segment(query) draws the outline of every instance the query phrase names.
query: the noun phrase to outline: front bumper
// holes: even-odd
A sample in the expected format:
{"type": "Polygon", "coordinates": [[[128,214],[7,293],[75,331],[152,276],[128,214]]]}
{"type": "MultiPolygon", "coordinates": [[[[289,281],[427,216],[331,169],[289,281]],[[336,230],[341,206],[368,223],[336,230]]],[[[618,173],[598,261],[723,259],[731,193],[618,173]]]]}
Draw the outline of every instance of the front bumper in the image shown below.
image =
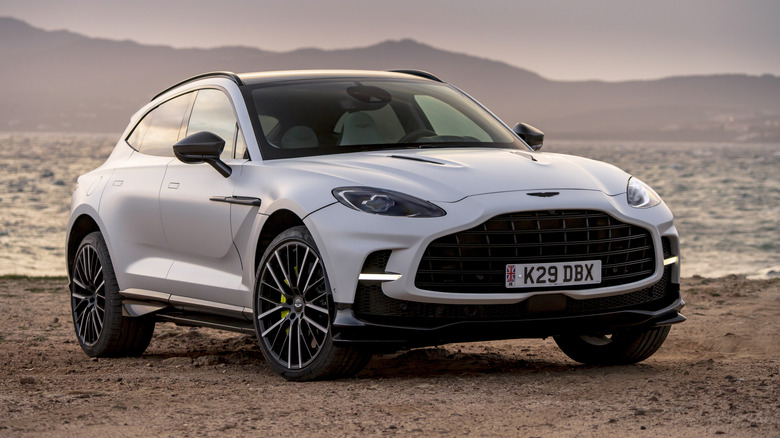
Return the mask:
{"type": "MultiPolygon", "coordinates": [[[[395,299],[427,303],[466,304],[513,304],[528,298],[528,291],[515,290],[496,293],[454,293],[418,288],[414,280],[427,246],[436,239],[473,228],[499,215],[515,212],[582,209],[603,212],[624,223],[638,226],[650,231],[656,250],[656,267],[653,275],[631,284],[632,290],[639,290],[660,281],[663,269],[662,238],[667,236],[672,243],[672,254],[679,254],[672,214],[665,205],[643,210],[631,208],[626,204],[624,195],[610,196],[598,191],[560,190],[560,195],[550,198],[538,198],[521,191],[472,196],[453,203],[436,203],[447,211],[447,215],[439,218],[404,218],[373,215],[353,210],[336,203],[306,217],[304,222],[311,232],[321,253],[335,302],[339,304],[349,304],[354,302],[362,267],[370,255],[378,251],[391,251],[392,254],[380,273],[401,274],[401,278],[383,283],[382,288],[384,294],[395,299]]],[[[579,299],[624,294],[627,286],[619,284],[584,290],[568,290],[566,295],[579,299]]],[[[679,270],[672,271],[672,280],[679,282],[679,270]]]]}
{"type": "Polygon", "coordinates": [[[402,348],[438,345],[447,343],[545,337],[569,334],[605,334],[624,329],[646,329],[679,323],[687,320],[680,312],[685,304],[681,297],[678,283],[672,283],[667,274],[662,281],[646,289],[612,297],[581,300],[574,300],[561,294],[537,295],[514,305],[457,305],[416,303],[378,296],[378,303],[368,306],[359,302],[352,306],[341,305],[337,311],[332,327],[335,344],[356,346],[377,351],[392,351],[402,348]]]}

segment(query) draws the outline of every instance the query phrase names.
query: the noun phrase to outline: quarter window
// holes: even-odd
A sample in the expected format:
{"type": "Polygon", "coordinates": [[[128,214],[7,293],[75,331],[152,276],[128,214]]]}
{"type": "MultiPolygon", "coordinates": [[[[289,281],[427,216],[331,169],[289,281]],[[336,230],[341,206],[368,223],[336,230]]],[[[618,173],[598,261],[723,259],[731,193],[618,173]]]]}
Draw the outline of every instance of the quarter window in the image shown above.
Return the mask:
{"type": "Polygon", "coordinates": [[[174,157],[172,147],[179,139],[183,120],[186,112],[194,96],[193,92],[170,100],[162,104],[147,114],[130,135],[127,140],[131,147],[144,154],[174,157]]]}

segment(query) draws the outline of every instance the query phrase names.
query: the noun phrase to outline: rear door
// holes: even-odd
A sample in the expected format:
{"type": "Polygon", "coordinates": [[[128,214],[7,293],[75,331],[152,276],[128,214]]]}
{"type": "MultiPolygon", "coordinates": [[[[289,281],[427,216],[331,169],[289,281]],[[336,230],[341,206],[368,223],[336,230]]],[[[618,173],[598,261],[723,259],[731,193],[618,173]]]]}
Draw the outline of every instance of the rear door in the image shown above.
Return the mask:
{"type": "Polygon", "coordinates": [[[106,225],[107,240],[111,242],[113,264],[121,289],[136,288],[166,292],[165,279],[172,263],[167,248],[160,215],[159,192],[168,164],[175,160],[171,147],[181,138],[184,118],[190,107],[195,94],[189,93],[172,99],[158,106],[145,115],[125,140],[134,151],[124,163],[118,164],[104,190],[99,209],[101,217],[106,225]]]}

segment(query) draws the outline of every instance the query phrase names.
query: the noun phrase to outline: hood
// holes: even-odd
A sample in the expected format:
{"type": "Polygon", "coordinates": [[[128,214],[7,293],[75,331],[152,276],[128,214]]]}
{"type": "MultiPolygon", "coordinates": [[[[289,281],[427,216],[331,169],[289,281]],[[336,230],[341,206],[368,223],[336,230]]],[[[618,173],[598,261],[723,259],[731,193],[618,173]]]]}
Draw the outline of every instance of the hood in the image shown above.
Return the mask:
{"type": "Polygon", "coordinates": [[[469,196],[509,191],[584,190],[600,191],[608,195],[624,194],[629,175],[612,165],[575,156],[547,153],[533,153],[515,150],[480,148],[451,148],[368,152],[321,156],[277,161],[273,165],[333,177],[342,186],[367,186],[403,192],[433,202],[454,202],[469,196]]]}

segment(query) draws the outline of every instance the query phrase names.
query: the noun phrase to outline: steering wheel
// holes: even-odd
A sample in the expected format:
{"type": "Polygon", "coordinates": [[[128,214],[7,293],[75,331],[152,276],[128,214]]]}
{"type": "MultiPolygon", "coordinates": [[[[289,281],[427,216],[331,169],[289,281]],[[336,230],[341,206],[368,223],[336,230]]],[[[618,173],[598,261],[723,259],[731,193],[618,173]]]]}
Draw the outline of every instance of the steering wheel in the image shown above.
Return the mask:
{"type": "Polygon", "coordinates": [[[427,136],[436,136],[436,133],[430,130],[426,129],[419,129],[406,134],[396,143],[408,143],[413,142],[427,136]]]}

